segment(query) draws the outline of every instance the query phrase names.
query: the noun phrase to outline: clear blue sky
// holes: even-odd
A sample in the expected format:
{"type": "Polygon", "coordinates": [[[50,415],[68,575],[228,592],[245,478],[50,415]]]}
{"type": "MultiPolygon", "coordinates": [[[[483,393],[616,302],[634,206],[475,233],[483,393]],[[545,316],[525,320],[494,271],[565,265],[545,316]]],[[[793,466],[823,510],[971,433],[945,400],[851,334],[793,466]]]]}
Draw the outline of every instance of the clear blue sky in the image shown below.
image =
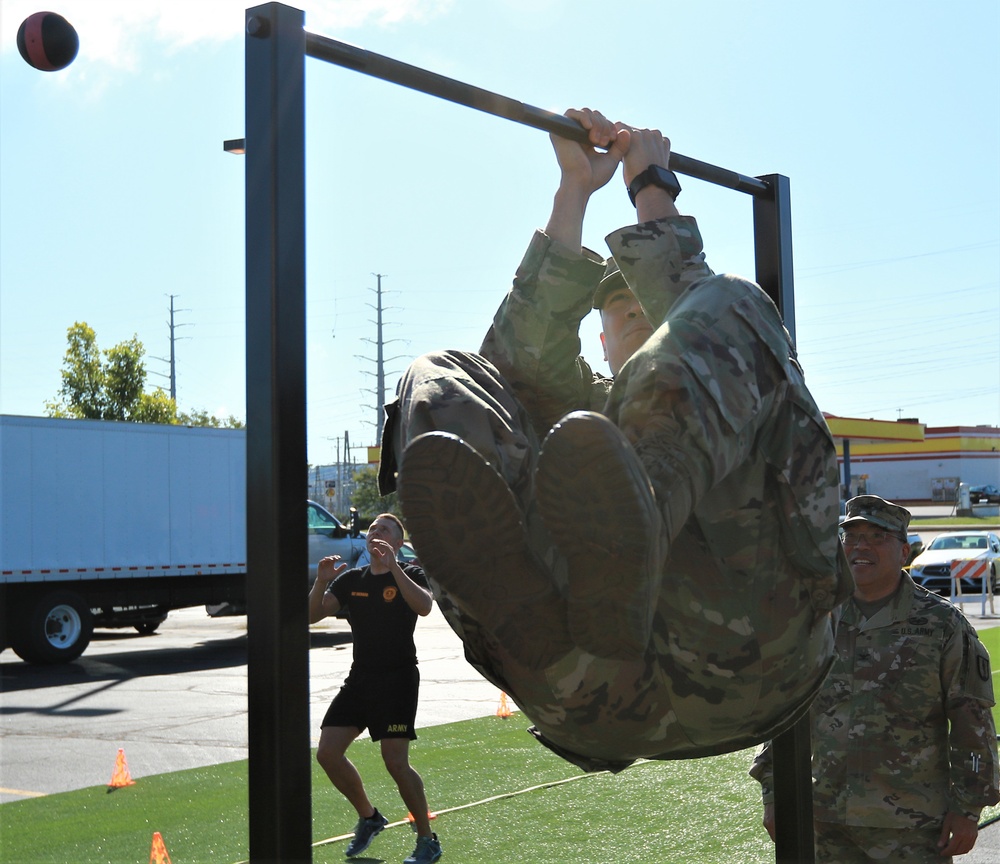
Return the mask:
{"type": "MultiPolygon", "coordinates": [[[[307,29],[554,111],[585,105],[635,125],[660,128],[683,154],[749,174],[784,173],[791,180],[798,344],[808,383],[822,409],[835,414],[886,419],[913,416],[932,426],[1000,424],[1000,4],[993,0],[804,3],[800,0],[602,3],[586,0],[359,0],[303,3],[307,29]]],[[[67,327],[86,320],[105,349],[136,334],[147,347],[150,383],[166,385],[169,295],[175,294],[179,407],[245,418],[243,159],[223,153],[222,140],[243,136],[243,2],[193,0],[55,0],[50,4],[2,0],[0,24],[0,412],[39,415],[58,392],[67,327]],[[41,73],[24,64],[14,45],[18,23],[38,8],[51,8],[74,22],[82,40],[78,59],[63,72],[41,73]]],[[[411,357],[436,348],[477,349],[533,230],[545,224],[558,174],[545,134],[313,60],[307,60],[309,460],[329,463],[346,431],[353,445],[375,443],[375,273],[383,274],[389,391],[411,357]]],[[[698,217],[712,268],[753,276],[751,205],[749,197],[682,177],[681,210],[698,217]]],[[[635,217],[618,176],[592,200],[585,231],[586,245],[606,253],[603,236],[635,217]]],[[[597,322],[587,319],[584,355],[602,369],[597,322]]]]}

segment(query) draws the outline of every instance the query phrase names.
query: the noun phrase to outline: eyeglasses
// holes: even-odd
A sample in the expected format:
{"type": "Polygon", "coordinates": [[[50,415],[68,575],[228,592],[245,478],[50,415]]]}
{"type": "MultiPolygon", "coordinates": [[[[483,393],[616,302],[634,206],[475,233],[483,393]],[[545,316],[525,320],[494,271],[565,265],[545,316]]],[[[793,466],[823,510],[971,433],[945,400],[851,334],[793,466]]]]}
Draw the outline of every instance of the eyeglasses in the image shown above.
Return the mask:
{"type": "Polygon", "coordinates": [[[868,533],[848,532],[842,532],[840,536],[844,546],[858,546],[863,540],[872,546],[879,546],[884,544],[887,540],[892,539],[902,541],[898,536],[884,531],[875,531],[868,533]]]}

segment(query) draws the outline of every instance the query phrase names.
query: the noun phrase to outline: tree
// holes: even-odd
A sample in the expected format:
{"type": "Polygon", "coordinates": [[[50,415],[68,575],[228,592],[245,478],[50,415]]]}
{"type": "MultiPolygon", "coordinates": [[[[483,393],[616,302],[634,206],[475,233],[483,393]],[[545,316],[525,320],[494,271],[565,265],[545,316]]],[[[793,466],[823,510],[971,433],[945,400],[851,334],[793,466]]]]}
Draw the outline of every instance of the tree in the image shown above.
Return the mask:
{"type": "Polygon", "coordinates": [[[195,410],[190,414],[179,414],[174,400],[159,386],[149,393],[144,389],[147,375],[144,360],[145,348],[136,335],[104,351],[98,348],[95,331],[85,322],[75,322],[67,331],[68,346],[63,360],[62,383],[57,399],[45,403],[47,417],[116,420],[150,423],[242,428],[244,424],[233,416],[221,421],[202,410],[195,410]]]}
{"type": "Polygon", "coordinates": [[[59,402],[47,403],[50,416],[78,417],[84,419],[101,419],[104,415],[103,392],[104,372],[94,330],[85,323],[77,322],[67,330],[68,347],[64,358],[60,394],[62,398],[59,402]]]}
{"type": "Polygon", "coordinates": [[[160,390],[148,395],[144,390],[146,371],[143,359],[145,350],[137,335],[104,351],[98,348],[95,331],[85,322],[75,322],[67,331],[68,346],[63,360],[62,383],[56,400],[45,404],[49,416],[85,419],[123,420],[174,423],[176,405],[160,390]]]}
{"type": "Polygon", "coordinates": [[[190,413],[178,412],[176,422],[179,425],[202,427],[225,428],[245,428],[245,424],[233,415],[229,415],[224,421],[202,409],[194,409],[190,413]]]}
{"type": "Polygon", "coordinates": [[[398,495],[394,492],[384,496],[379,495],[377,484],[377,467],[369,465],[357,470],[354,474],[353,478],[355,486],[351,499],[351,503],[357,510],[363,522],[370,523],[379,513],[390,512],[402,518],[402,513],[398,500],[398,495]]]}

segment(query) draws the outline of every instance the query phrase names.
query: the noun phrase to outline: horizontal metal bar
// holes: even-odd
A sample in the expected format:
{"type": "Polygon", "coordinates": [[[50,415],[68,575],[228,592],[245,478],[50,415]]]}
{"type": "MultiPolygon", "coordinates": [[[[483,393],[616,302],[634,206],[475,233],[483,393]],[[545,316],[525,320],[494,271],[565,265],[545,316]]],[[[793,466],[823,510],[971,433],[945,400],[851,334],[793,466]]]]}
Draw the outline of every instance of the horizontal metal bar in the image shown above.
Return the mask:
{"type": "MultiPolygon", "coordinates": [[[[369,51],[306,31],[306,55],[488,113],[583,143],[588,143],[587,132],[569,118],[369,51]]],[[[721,186],[761,197],[772,197],[771,187],[764,181],[688,157],[676,152],[671,152],[669,167],[675,171],[721,186]]]]}

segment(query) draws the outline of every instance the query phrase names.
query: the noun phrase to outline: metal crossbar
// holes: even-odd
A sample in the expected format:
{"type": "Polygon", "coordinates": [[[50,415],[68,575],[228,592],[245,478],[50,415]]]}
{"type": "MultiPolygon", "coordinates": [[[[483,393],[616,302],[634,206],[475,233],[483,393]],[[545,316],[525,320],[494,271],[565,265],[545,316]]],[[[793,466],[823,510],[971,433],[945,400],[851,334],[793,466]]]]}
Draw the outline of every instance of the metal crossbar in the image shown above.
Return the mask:
{"type": "MultiPolygon", "coordinates": [[[[566,117],[418,67],[307,31],[305,35],[308,56],[503,118],[583,143],[589,144],[587,132],[578,124],[566,117]]],[[[672,170],[728,188],[765,197],[772,196],[772,189],[765,180],[748,176],[676,153],[671,151],[669,166],[672,170]]]]}
{"type": "MultiPolygon", "coordinates": [[[[558,135],[585,141],[585,134],[568,118],[304,30],[304,12],[278,3],[268,3],[247,10],[245,48],[247,434],[249,826],[251,862],[311,862],[311,817],[307,599],[298,580],[274,575],[305,573],[307,560],[303,507],[306,499],[305,294],[305,59],[307,55],[558,135]]],[[[789,183],[784,175],[747,176],[672,152],[670,167],[681,173],[753,196],[756,280],[777,304],[792,338],[795,334],[789,183]]],[[[804,719],[775,740],[776,859],[779,863],[813,861],[808,719],[804,719]]]]}

